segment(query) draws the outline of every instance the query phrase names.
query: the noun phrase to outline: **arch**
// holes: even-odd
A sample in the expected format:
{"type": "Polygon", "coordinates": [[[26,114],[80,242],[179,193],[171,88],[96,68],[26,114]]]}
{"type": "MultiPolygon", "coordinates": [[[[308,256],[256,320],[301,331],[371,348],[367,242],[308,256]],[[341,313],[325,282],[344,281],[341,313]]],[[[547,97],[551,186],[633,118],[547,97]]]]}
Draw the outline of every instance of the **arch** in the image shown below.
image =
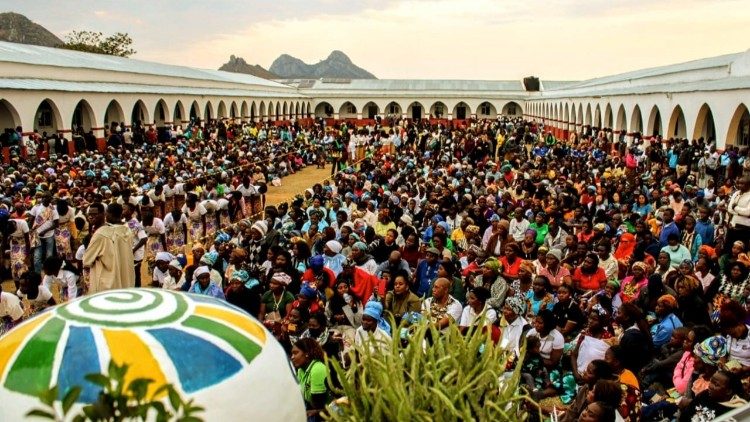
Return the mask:
{"type": "Polygon", "coordinates": [[[608,103],[605,108],[604,118],[604,122],[603,124],[604,128],[611,129],[613,129],[614,123],[612,108],[610,104],[608,103]]]}
{"type": "Polygon", "coordinates": [[[125,120],[125,116],[122,108],[118,101],[113,99],[108,105],[105,111],[103,120],[105,127],[111,127],[112,124],[117,124],[121,123],[124,125],[125,120]]]}
{"type": "Polygon", "coordinates": [[[275,116],[274,120],[279,120],[283,119],[281,116],[280,111],[281,113],[281,106],[279,102],[277,102],[275,106],[275,112],[274,116],[275,116]]]}
{"type": "Polygon", "coordinates": [[[266,106],[264,102],[262,101],[261,100],[259,107],[258,113],[258,117],[261,121],[264,120],[267,114],[266,113],[266,106]]]}
{"type": "Polygon", "coordinates": [[[300,118],[300,103],[298,102],[295,103],[294,115],[295,119],[300,118]]]}
{"type": "Polygon", "coordinates": [[[371,119],[375,119],[380,113],[380,110],[377,104],[371,101],[370,101],[363,106],[362,113],[363,118],[371,119]]]}
{"type": "Polygon", "coordinates": [[[694,128],[693,139],[697,139],[702,137],[706,140],[712,139],[716,139],[716,129],[712,111],[708,104],[704,103],[699,110],[694,128]]]}
{"type": "Polygon", "coordinates": [[[147,125],[150,120],[148,113],[148,110],[142,100],[138,100],[134,105],[131,114],[131,126],[135,126],[139,124],[143,126],[147,125]]]}
{"type": "Polygon", "coordinates": [[[357,118],[357,108],[352,102],[346,101],[340,107],[338,112],[341,119],[348,118],[357,118]]]}
{"type": "Polygon", "coordinates": [[[204,116],[203,118],[206,123],[209,123],[214,117],[213,105],[212,105],[211,101],[207,101],[207,102],[204,109],[204,116]]]}
{"type": "Polygon", "coordinates": [[[403,109],[400,104],[394,101],[392,101],[385,106],[384,113],[387,115],[399,117],[401,117],[403,113],[403,109]]]}
{"type": "Polygon", "coordinates": [[[247,101],[243,100],[240,107],[240,117],[244,120],[248,118],[249,118],[248,112],[249,113],[248,105],[247,101]]]}
{"type": "Polygon", "coordinates": [[[94,112],[87,100],[81,99],[74,109],[71,121],[71,130],[75,132],[82,128],[85,133],[89,131],[96,126],[96,121],[94,112]]]}
{"type": "Polygon", "coordinates": [[[631,115],[629,132],[634,133],[643,134],[643,126],[642,113],[639,105],[635,105],[635,106],[631,115]]]}
{"type": "Polygon", "coordinates": [[[476,114],[478,118],[486,118],[493,119],[497,118],[497,110],[495,106],[486,100],[485,102],[480,103],[477,109],[476,114]]]}
{"type": "Polygon", "coordinates": [[[282,120],[286,120],[288,117],[288,106],[286,100],[283,104],[281,118],[282,120]]]}
{"type": "Polygon", "coordinates": [[[568,130],[569,126],[570,118],[569,107],[567,103],[564,106],[563,119],[562,123],[562,127],[564,130],[568,130]]]}
{"type": "Polygon", "coordinates": [[[311,103],[309,101],[306,106],[306,115],[308,118],[312,117],[312,112],[313,112],[311,103]]]}
{"type": "Polygon", "coordinates": [[[11,129],[16,130],[14,129],[21,125],[21,121],[20,116],[17,111],[10,102],[4,99],[0,100],[0,130],[11,129]]]}
{"type": "Polygon", "coordinates": [[[227,117],[227,110],[225,102],[221,99],[218,105],[216,117],[218,119],[222,119],[227,117]]]}
{"type": "Polygon", "coordinates": [[[686,123],[683,111],[680,105],[676,105],[671,114],[669,119],[669,123],[667,127],[667,138],[678,138],[683,139],[687,137],[686,123]]]}
{"type": "Polygon", "coordinates": [[[255,121],[255,120],[258,116],[258,112],[257,107],[255,101],[252,101],[250,107],[249,116],[251,121],[255,121]]]}
{"type": "Polygon", "coordinates": [[[238,114],[238,112],[237,105],[235,101],[232,101],[230,108],[229,117],[231,117],[233,119],[240,117],[238,114]]]}
{"type": "Polygon", "coordinates": [[[166,102],[161,98],[157,103],[154,110],[154,124],[158,127],[165,126],[165,125],[169,118],[169,115],[166,102]]]}
{"type": "Polygon", "coordinates": [[[44,132],[48,132],[49,134],[53,134],[62,129],[62,119],[57,105],[51,100],[47,98],[40,103],[36,111],[34,121],[34,130],[41,134],[44,132]]]}
{"type": "Polygon", "coordinates": [[[175,104],[173,116],[173,120],[172,120],[175,127],[182,124],[185,119],[185,110],[183,104],[179,99],[175,104]]]}
{"type": "Polygon", "coordinates": [[[576,124],[580,127],[584,125],[584,119],[583,108],[582,103],[579,103],[578,107],[578,111],[576,120],[576,124]]]}
{"type": "MultiPolygon", "coordinates": [[[[408,105],[406,111],[407,117],[415,120],[420,119],[424,117],[425,110],[423,105],[419,102],[415,101],[408,105]]],[[[455,119],[455,113],[454,116],[455,119]]]]}
{"type": "Polygon", "coordinates": [[[452,116],[455,119],[462,120],[467,119],[471,117],[471,109],[469,105],[461,100],[453,109],[452,116]]]}
{"type": "Polygon", "coordinates": [[[588,103],[586,109],[583,125],[592,126],[593,122],[592,121],[592,112],[591,105],[592,104],[588,103]]]}
{"type": "Polygon", "coordinates": [[[450,112],[444,102],[440,101],[435,101],[431,106],[429,112],[431,118],[444,118],[450,112]]]}
{"type": "Polygon", "coordinates": [[[199,105],[197,101],[193,101],[192,105],[191,106],[189,119],[195,122],[199,120],[201,115],[199,105]]]}
{"type": "Polygon", "coordinates": [[[726,138],[726,145],[742,146],[746,146],[750,145],[750,112],[745,104],[741,102],[736,109],[730,122],[726,138]]]}
{"type": "Polygon", "coordinates": [[[502,109],[501,114],[505,116],[520,116],[523,114],[523,110],[521,106],[516,102],[512,101],[505,104],[502,109]]]}
{"type": "Polygon", "coordinates": [[[654,105],[649,113],[649,117],[647,123],[647,132],[648,136],[659,137],[663,136],[663,126],[661,114],[659,109],[657,105],[654,105]]]}
{"type": "Polygon", "coordinates": [[[618,109],[615,124],[614,130],[622,132],[627,132],[627,118],[625,109],[624,105],[621,104],[618,109]]]}

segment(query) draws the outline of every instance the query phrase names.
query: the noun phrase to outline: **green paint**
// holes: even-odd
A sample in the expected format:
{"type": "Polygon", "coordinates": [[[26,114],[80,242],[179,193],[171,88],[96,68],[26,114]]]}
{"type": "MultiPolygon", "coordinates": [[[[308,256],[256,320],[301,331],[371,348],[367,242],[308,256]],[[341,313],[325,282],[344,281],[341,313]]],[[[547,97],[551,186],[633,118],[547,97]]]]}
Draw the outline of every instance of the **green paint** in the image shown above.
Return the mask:
{"type": "MultiPolygon", "coordinates": [[[[134,309],[117,309],[117,305],[110,309],[102,309],[96,307],[91,304],[91,298],[81,300],[79,304],[80,308],[87,313],[95,314],[116,315],[120,315],[145,312],[155,309],[162,305],[164,301],[162,294],[153,294],[155,300],[151,303],[143,307],[134,309]]],[[[117,303],[123,300],[119,298],[113,296],[104,298],[107,302],[117,303]]]]}
{"type": "Polygon", "coordinates": [[[65,326],[65,322],[58,318],[52,318],[39,329],[34,336],[30,338],[14,362],[6,379],[5,386],[10,390],[25,394],[36,396],[50,387],[53,365],[57,346],[65,326]]]}
{"type": "Polygon", "coordinates": [[[262,351],[261,347],[241,333],[222,324],[202,317],[195,316],[191,316],[183,322],[184,326],[197,329],[218,337],[225,341],[234,347],[245,359],[249,363],[262,351]]]}
{"type": "Polygon", "coordinates": [[[188,305],[184,298],[179,294],[173,293],[161,292],[154,295],[158,298],[154,303],[143,308],[132,310],[100,310],[88,303],[88,299],[83,299],[78,303],[82,310],[97,315],[121,315],[146,312],[154,309],[160,306],[164,301],[162,294],[170,294],[174,296],[176,303],[176,310],[170,314],[154,320],[147,320],[132,322],[128,322],[115,319],[105,319],[89,318],[84,315],[70,312],[68,305],[58,308],[57,312],[59,316],[67,320],[100,326],[124,328],[125,327],[151,327],[171,323],[177,321],[182,318],[188,309],[188,305]]]}

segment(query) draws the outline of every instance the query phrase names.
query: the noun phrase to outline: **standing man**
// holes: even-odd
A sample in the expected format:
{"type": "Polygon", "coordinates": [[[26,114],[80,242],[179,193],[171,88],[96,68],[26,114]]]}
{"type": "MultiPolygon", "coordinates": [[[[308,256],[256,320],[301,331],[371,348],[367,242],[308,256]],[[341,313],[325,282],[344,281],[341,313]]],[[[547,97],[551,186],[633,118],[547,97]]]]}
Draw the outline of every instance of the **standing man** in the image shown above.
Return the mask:
{"type": "Polygon", "coordinates": [[[90,205],[87,214],[90,224],[95,230],[89,245],[86,249],[83,259],[83,267],[90,269],[88,292],[92,294],[107,290],[134,287],[135,283],[135,276],[133,248],[133,235],[130,229],[122,223],[122,205],[115,203],[111,204],[107,207],[105,224],[104,206],[100,203],[90,205]]]}
{"type": "Polygon", "coordinates": [[[40,202],[29,211],[29,215],[32,219],[31,238],[31,247],[33,250],[33,258],[34,270],[37,274],[42,272],[42,263],[46,260],[54,255],[55,246],[54,231],[59,225],[59,216],[56,207],[51,204],[51,193],[44,193],[40,202]]]}
{"type": "Polygon", "coordinates": [[[750,236],[750,176],[744,175],[736,182],[737,190],[731,196],[728,203],[727,211],[731,219],[729,223],[730,227],[725,244],[727,248],[731,248],[735,241],[740,240],[746,243],[750,236]]]}

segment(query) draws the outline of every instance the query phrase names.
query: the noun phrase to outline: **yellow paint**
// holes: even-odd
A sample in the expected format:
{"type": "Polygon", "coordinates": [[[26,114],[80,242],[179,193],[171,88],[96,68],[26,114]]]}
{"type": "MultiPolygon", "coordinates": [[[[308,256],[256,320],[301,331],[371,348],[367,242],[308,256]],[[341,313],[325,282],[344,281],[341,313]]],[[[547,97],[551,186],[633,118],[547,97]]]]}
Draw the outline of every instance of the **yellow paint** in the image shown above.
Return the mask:
{"type": "MultiPolygon", "coordinates": [[[[125,381],[126,385],[135,379],[140,378],[145,378],[152,379],[154,382],[149,385],[148,394],[149,396],[153,395],[158,388],[167,383],[166,379],[159,364],[153,356],[148,347],[137,335],[129,331],[113,330],[102,330],[109,348],[112,360],[119,365],[128,364],[129,366],[125,381]]],[[[167,392],[162,392],[157,398],[165,397],[167,392]]]]}
{"type": "Polygon", "coordinates": [[[38,318],[14,328],[3,336],[1,345],[0,346],[0,377],[4,374],[6,367],[11,363],[11,359],[18,348],[29,338],[29,334],[44,322],[46,322],[50,317],[50,313],[41,314],[38,318]]]}
{"type": "Polygon", "coordinates": [[[252,336],[263,344],[266,342],[266,334],[263,328],[257,323],[246,317],[240,315],[234,312],[218,308],[199,305],[195,308],[196,315],[208,317],[218,322],[227,323],[231,323],[236,328],[241,329],[252,336]]]}

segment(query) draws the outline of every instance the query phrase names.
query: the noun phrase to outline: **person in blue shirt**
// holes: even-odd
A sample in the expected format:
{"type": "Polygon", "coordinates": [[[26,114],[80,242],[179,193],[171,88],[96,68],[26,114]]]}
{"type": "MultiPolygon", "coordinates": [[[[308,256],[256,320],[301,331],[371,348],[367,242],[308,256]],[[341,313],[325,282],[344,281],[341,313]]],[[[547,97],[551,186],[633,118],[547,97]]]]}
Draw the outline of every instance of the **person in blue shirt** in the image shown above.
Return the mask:
{"type": "Polygon", "coordinates": [[[668,237],[672,234],[676,235],[679,240],[680,236],[680,231],[674,221],[674,210],[667,208],[662,213],[662,218],[663,224],[662,229],[660,233],[659,240],[661,246],[664,247],[669,244],[668,237]]]}
{"type": "Polygon", "coordinates": [[[677,308],[677,301],[675,297],[669,294],[666,294],[658,298],[655,310],[657,321],[651,328],[651,332],[654,346],[658,349],[669,342],[675,329],[684,326],[674,312],[677,308]]]}
{"type": "Polygon", "coordinates": [[[221,288],[215,284],[211,282],[209,266],[199,266],[194,272],[194,276],[196,280],[191,287],[189,292],[192,293],[214,297],[220,299],[225,300],[225,296],[221,288]]]}
{"type": "Polygon", "coordinates": [[[703,244],[713,247],[714,243],[715,232],[715,228],[710,218],[710,212],[708,208],[701,206],[698,210],[698,218],[696,221],[696,225],[695,229],[698,234],[700,234],[703,244]]]}
{"type": "Polygon", "coordinates": [[[424,297],[429,291],[433,282],[437,277],[437,273],[439,265],[438,259],[440,256],[439,250],[433,247],[426,250],[426,258],[418,263],[416,273],[416,279],[415,284],[416,292],[415,292],[418,297],[424,297]]]}

